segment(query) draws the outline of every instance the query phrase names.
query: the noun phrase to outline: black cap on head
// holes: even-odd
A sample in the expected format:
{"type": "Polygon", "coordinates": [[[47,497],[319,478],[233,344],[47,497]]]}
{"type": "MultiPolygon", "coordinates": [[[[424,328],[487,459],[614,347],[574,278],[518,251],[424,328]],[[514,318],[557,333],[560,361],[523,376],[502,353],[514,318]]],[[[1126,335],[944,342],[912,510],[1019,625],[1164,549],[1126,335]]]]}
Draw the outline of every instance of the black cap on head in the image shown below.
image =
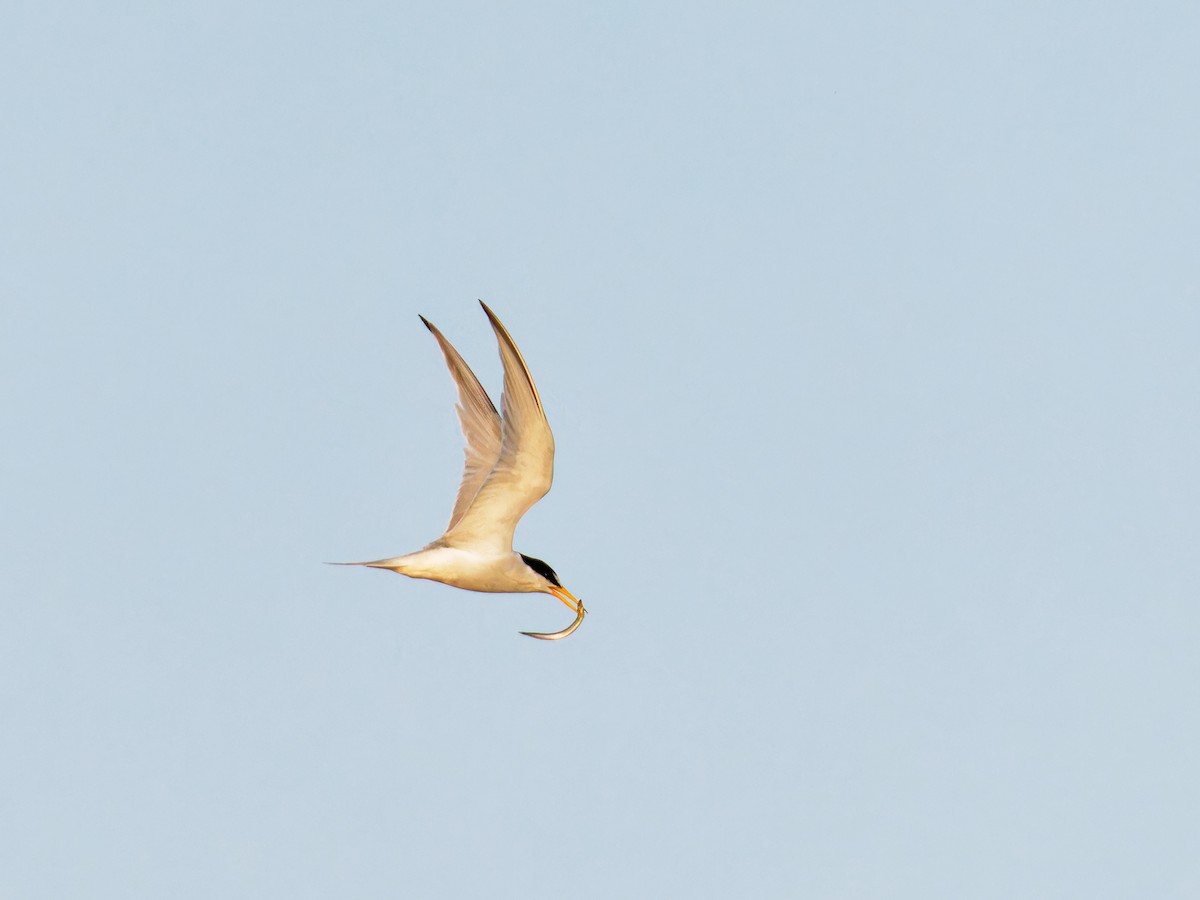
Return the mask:
{"type": "Polygon", "coordinates": [[[528,567],[544,577],[553,585],[558,587],[562,587],[556,574],[552,568],[544,561],[528,556],[524,554],[520,554],[522,559],[528,567]]]}

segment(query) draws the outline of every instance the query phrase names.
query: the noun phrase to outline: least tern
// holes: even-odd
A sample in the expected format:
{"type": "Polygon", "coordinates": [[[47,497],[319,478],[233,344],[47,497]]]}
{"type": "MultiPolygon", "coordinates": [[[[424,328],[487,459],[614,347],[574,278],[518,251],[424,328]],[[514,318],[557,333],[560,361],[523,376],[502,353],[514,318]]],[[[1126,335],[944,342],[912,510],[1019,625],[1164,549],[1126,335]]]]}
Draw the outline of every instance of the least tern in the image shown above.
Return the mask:
{"type": "Polygon", "coordinates": [[[442,536],[415,553],[368,562],[340,563],[395,571],[410,577],[426,579],[473,591],[497,593],[548,593],[558,598],[576,614],[575,620],[564,630],[552,633],[521,632],[539,640],[556,640],[569,636],[578,628],[587,612],[581,601],[563,587],[554,571],[545,561],[513,551],[513,533],[520,518],[551,489],[553,474],[554,440],[535,385],[520,352],[507,330],[487,305],[480,301],[497,338],[504,374],[501,416],[471,369],[442,333],[421,315],[420,319],[438,342],[458,390],[457,413],[466,442],[464,471],[447,529],[442,536]]]}

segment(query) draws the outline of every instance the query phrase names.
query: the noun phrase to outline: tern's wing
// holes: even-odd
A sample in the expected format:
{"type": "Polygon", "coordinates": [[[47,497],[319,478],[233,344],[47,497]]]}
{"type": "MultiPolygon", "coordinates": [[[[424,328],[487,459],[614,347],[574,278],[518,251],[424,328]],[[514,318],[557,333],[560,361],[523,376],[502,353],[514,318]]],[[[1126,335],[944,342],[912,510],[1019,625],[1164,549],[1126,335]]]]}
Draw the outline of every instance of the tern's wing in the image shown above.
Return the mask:
{"type": "Polygon", "coordinates": [[[553,475],[554,440],[534,383],[519,351],[508,332],[490,309],[480,301],[496,334],[504,370],[504,386],[502,400],[502,447],[499,458],[465,513],[443,538],[450,546],[467,546],[498,555],[511,552],[513,534],[518,520],[550,489],[553,475]]]}
{"type": "Polygon", "coordinates": [[[500,417],[483,387],[461,356],[437,328],[422,316],[421,320],[438,341],[458,389],[459,401],[456,407],[462,431],[466,440],[464,469],[448,528],[452,529],[462,517],[501,455],[502,438],[500,417]]]}

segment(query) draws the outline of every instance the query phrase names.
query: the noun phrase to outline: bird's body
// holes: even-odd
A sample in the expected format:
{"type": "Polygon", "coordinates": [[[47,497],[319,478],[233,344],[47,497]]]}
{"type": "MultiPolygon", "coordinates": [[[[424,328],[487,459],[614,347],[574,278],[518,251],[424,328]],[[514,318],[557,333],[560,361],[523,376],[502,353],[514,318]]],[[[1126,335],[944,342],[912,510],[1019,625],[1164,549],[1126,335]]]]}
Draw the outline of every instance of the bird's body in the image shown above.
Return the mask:
{"type": "Polygon", "coordinates": [[[386,568],[410,577],[431,580],[466,590],[489,593],[511,593],[544,592],[546,579],[528,566],[520,554],[513,552],[501,555],[492,555],[470,548],[451,547],[439,540],[416,552],[394,558],[358,564],[376,568],[386,568]]]}
{"type": "Polygon", "coordinates": [[[576,612],[576,621],[562,631],[549,634],[523,632],[531,636],[552,641],[573,633],[587,613],[581,602],[562,586],[553,570],[543,561],[513,551],[512,540],[517,521],[550,489],[553,477],[554,440],[537,391],[521,355],[510,335],[491,310],[481,302],[496,334],[504,370],[504,387],[500,415],[468,365],[435,326],[420,317],[438,342],[459,391],[458,415],[467,444],[464,472],[448,527],[442,536],[417,552],[369,562],[342,564],[387,569],[412,577],[432,580],[463,589],[491,593],[550,593],[576,612]]]}

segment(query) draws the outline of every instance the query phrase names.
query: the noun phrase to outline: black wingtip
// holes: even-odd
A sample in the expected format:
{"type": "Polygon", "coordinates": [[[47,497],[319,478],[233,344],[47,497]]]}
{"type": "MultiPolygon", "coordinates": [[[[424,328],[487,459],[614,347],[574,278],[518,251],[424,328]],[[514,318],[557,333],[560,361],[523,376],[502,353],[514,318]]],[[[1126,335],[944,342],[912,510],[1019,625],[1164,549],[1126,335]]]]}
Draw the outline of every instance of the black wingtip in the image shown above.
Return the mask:
{"type": "Polygon", "coordinates": [[[433,327],[431,323],[422,315],[418,314],[418,316],[424,325],[431,331],[433,331],[433,327]]]}
{"type": "Polygon", "coordinates": [[[480,304],[492,325],[494,329],[507,332],[506,330],[495,313],[491,309],[484,301],[479,300],[480,304]]]}

